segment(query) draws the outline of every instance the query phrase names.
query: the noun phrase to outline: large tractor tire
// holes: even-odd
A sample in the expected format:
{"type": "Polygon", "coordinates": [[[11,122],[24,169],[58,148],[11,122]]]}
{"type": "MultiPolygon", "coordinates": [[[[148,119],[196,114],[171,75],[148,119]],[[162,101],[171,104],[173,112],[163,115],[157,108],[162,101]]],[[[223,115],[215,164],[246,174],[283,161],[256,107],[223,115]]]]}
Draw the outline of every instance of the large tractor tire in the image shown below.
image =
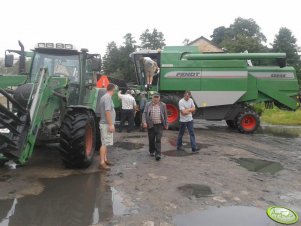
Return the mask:
{"type": "Polygon", "coordinates": [[[179,129],[179,121],[180,113],[178,105],[180,99],[178,96],[174,95],[163,95],[161,99],[161,101],[165,103],[166,105],[168,116],[169,129],[174,130],[172,129],[176,130],[179,129]]]}
{"type": "Polygon", "coordinates": [[[237,124],[235,120],[226,120],[226,123],[230,129],[237,129],[237,124]]]}
{"type": "Polygon", "coordinates": [[[260,119],[257,113],[254,111],[250,109],[246,109],[245,111],[238,114],[237,121],[237,128],[239,132],[249,134],[255,132],[260,125],[260,119]]]}
{"type": "Polygon", "coordinates": [[[94,115],[90,111],[82,109],[74,109],[67,112],[63,120],[61,127],[60,146],[61,146],[60,151],[64,165],[68,168],[86,168],[91,165],[95,151],[96,147],[96,121],[94,115]]]}

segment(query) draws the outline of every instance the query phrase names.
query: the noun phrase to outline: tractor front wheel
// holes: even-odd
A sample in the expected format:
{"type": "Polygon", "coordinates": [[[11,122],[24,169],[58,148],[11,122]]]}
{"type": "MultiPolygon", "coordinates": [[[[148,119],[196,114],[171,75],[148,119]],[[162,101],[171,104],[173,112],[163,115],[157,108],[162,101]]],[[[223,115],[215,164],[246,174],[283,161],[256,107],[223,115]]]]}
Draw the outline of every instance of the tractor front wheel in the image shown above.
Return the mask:
{"type": "Polygon", "coordinates": [[[169,128],[172,129],[178,129],[179,127],[179,121],[180,113],[178,105],[180,99],[178,96],[174,95],[163,95],[161,101],[166,104],[167,112],[168,116],[168,120],[169,128]]]}
{"type": "Polygon", "coordinates": [[[248,109],[246,111],[239,114],[237,118],[237,128],[239,132],[243,133],[247,133],[247,134],[255,132],[260,125],[260,119],[258,115],[255,111],[248,109]]]}
{"type": "Polygon", "coordinates": [[[86,168],[91,165],[95,151],[96,147],[96,125],[94,115],[90,111],[82,109],[73,109],[68,111],[65,116],[61,126],[60,147],[60,151],[64,165],[69,168],[86,168]]]}

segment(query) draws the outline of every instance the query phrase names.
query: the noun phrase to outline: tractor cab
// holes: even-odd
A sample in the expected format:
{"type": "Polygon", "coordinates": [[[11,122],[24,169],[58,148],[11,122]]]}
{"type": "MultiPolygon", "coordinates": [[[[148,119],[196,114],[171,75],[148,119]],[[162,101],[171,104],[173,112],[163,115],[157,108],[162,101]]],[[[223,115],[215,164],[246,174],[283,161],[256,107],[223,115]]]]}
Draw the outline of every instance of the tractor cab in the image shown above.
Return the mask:
{"type": "Polygon", "coordinates": [[[35,49],[35,54],[34,56],[30,74],[30,81],[33,82],[36,80],[41,68],[47,68],[49,76],[65,76],[69,78],[71,82],[75,82],[79,83],[79,77],[80,63],[79,52],[70,44],[63,44],[57,43],[55,47],[53,43],[38,43],[35,49]]]}
{"type": "MultiPolygon", "coordinates": [[[[149,57],[154,61],[156,62],[159,68],[160,68],[161,65],[160,60],[160,52],[155,50],[144,50],[136,52],[130,54],[130,58],[134,66],[137,80],[137,84],[140,85],[144,86],[146,84],[146,80],[143,63],[142,64],[141,58],[144,57],[149,57]]],[[[158,85],[159,79],[160,74],[155,74],[154,77],[152,85],[156,87],[158,85]]]]}

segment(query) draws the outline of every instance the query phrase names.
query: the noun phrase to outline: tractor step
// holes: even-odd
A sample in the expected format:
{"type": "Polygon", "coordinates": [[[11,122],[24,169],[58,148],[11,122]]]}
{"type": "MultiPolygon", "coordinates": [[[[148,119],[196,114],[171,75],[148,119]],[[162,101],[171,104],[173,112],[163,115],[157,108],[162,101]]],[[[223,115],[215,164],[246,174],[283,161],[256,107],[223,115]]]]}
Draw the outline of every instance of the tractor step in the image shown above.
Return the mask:
{"type": "Polygon", "coordinates": [[[8,102],[7,108],[0,104],[0,153],[2,154],[7,158],[12,160],[17,161],[21,154],[23,145],[26,139],[30,122],[30,115],[28,111],[24,108],[8,93],[4,90],[0,88],[0,94],[7,98],[8,102]]]}

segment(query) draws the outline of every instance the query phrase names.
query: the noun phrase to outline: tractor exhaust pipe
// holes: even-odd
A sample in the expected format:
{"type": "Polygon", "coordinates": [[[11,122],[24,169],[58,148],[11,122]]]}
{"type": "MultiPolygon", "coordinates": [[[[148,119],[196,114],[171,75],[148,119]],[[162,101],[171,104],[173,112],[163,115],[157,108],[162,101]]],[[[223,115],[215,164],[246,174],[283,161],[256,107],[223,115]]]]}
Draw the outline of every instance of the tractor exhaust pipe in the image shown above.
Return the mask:
{"type": "Polygon", "coordinates": [[[18,43],[21,49],[20,53],[19,62],[19,74],[22,74],[26,72],[25,69],[25,55],[24,46],[20,40],[18,40],[18,43]]]}

